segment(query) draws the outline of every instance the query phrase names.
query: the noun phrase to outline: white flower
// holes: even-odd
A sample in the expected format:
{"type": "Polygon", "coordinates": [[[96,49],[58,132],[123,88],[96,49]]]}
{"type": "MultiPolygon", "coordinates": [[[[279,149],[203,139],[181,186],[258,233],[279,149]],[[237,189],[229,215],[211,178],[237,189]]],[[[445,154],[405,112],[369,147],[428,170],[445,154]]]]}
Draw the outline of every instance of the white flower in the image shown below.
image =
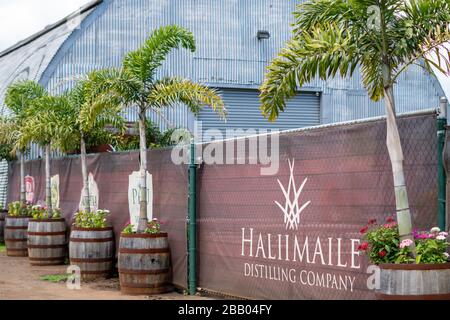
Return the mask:
{"type": "Polygon", "coordinates": [[[447,237],[448,235],[448,233],[446,232],[441,232],[437,235],[447,237]]]}
{"type": "Polygon", "coordinates": [[[438,240],[444,240],[447,238],[445,236],[439,235],[435,238],[438,240]]]}
{"type": "Polygon", "coordinates": [[[450,256],[449,253],[445,252],[444,251],[444,256],[447,258],[450,256]]]}
{"type": "Polygon", "coordinates": [[[440,232],[440,228],[436,227],[434,227],[429,231],[432,233],[439,233],[440,232]]]}

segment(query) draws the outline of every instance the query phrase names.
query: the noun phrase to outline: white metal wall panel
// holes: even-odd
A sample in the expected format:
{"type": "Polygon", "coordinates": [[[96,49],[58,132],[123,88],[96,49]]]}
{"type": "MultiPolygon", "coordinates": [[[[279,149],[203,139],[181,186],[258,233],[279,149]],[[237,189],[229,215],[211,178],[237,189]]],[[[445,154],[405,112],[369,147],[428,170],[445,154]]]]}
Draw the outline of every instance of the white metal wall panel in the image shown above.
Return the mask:
{"type": "MultiPolygon", "coordinates": [[[[227,129],[247,129],[251,128],[258,129],[277,129],[282,130],[306,127],[320,124],[320,96],[313,92],[302,92],[293,98],[288,102],[286,111],[280,115],[275,122],[270,122],[262,116],[260,108],[259,95],[259,90],[241,89],[235,89],[221,88],[220,93],[225,103],[228,113],[227,122],[222,121],[211,109],[207,108],[203,109],[198,116],[198,120],[202,122],[202,128],[204,132],[209,129],[218,129],[224,132],[227,129]]],[[[205,142],[210,138],[205,134],[204,139],[205,142]]]]}

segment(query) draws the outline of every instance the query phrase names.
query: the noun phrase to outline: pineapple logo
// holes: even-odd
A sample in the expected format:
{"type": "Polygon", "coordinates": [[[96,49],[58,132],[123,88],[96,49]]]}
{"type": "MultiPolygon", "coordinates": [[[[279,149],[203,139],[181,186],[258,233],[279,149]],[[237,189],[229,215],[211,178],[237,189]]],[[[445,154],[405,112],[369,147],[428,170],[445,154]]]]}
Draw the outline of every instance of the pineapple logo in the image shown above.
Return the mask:
{"type": "Polygon", "coordinates": [[[297,190],[294,177],[294,160],[290,161],[288,160],[290,171],[290,176],[288,185],[286,189],[278,178],[277,180],[283,193],[285,197],[285,203],[283,207],[278,201],[274,201],[283,213],[284,217],[284,222],[286,225],[286,229],[297,230],[300,220],[300,215],[303,210],[309,205],[311,201],[308,201],[301,206],[300,207],[299,200],[300,196],[303,189],[307,181],[307,178],[304,179],[302,183],[297,190]]]}

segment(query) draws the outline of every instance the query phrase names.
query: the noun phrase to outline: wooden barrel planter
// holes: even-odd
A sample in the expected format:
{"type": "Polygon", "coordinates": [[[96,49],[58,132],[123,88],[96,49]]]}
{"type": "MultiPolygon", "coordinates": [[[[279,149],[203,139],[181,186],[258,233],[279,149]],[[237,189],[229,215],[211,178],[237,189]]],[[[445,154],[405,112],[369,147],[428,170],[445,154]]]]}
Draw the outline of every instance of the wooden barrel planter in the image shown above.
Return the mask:
{"type": "Polygon", "coordinates": [[[64,217],[59,219],[39,219],[41,220],[30,219],[28,225],[28,252],[29,260],[31,265],[55,265],[64,264],[67,251],[66,230],[66,225],[64,217]]]}
{"type": "Polygon", "coordinates": [[[111,276],[113,267],[114,257],[114,236],[112,227],[100,228],[84,228],[72,227],[69,243],[69,254],[70,264],[73,265],[79,266],[81,271],[81,280],[88,281],[101,278],[107,278],[111,276]]]}
{"type": "Polygon", "coordinates": [[[1,210],[0,211],[0,242],[3,243],[4,241],[4,233],[5,219],[7,212],[8,211],[3,209],[1,210]]]}
{"type": "Polygon", "coordinates": [[[164,293],[172,290],[171,279],[170,256],[167,233],[160,233],[158,234],[121,234],[119,246],[118,263],[121,292],[124,294],[135,295],[146,295],[164,293]]]}
{"type": "Polygon", "coordinates": [[[377,292],[377,298],[383,300],[450,300],[450,263],[445,263],[441,264],[383,264],[379,265],[380,269],[380,288],[377,292]]]}
{"type": "Polygon", "coordinates": [[[7,256],[20,257],[28,257],[27,236],[28,222],[33,217],[29,216],[11,216],[7,215],[5,221],[5,226],[4,233],[6,249],[7,256]]]}

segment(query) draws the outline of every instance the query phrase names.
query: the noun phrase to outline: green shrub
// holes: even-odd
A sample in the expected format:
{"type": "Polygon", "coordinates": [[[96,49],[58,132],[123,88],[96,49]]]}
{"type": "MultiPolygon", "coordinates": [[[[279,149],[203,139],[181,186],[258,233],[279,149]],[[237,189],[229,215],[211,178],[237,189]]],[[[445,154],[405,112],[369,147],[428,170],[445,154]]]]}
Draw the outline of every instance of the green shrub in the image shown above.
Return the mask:
{"type": "Polygon", "coordinates": [[[8,215],[13,216],[31,216],[32,206],[30,203],[23,204],[19,201],[15,201],[8,204],[8,215]]]}
{"type": "Polygon", "coordinates": [[[110,214],[109,210],[100,209],[93,212],[86,212],[81,210],[75,213],[74,218],[74,223],[75,227],[84,228],[105,228],[107,225],[106,217],[110,214]]]}

